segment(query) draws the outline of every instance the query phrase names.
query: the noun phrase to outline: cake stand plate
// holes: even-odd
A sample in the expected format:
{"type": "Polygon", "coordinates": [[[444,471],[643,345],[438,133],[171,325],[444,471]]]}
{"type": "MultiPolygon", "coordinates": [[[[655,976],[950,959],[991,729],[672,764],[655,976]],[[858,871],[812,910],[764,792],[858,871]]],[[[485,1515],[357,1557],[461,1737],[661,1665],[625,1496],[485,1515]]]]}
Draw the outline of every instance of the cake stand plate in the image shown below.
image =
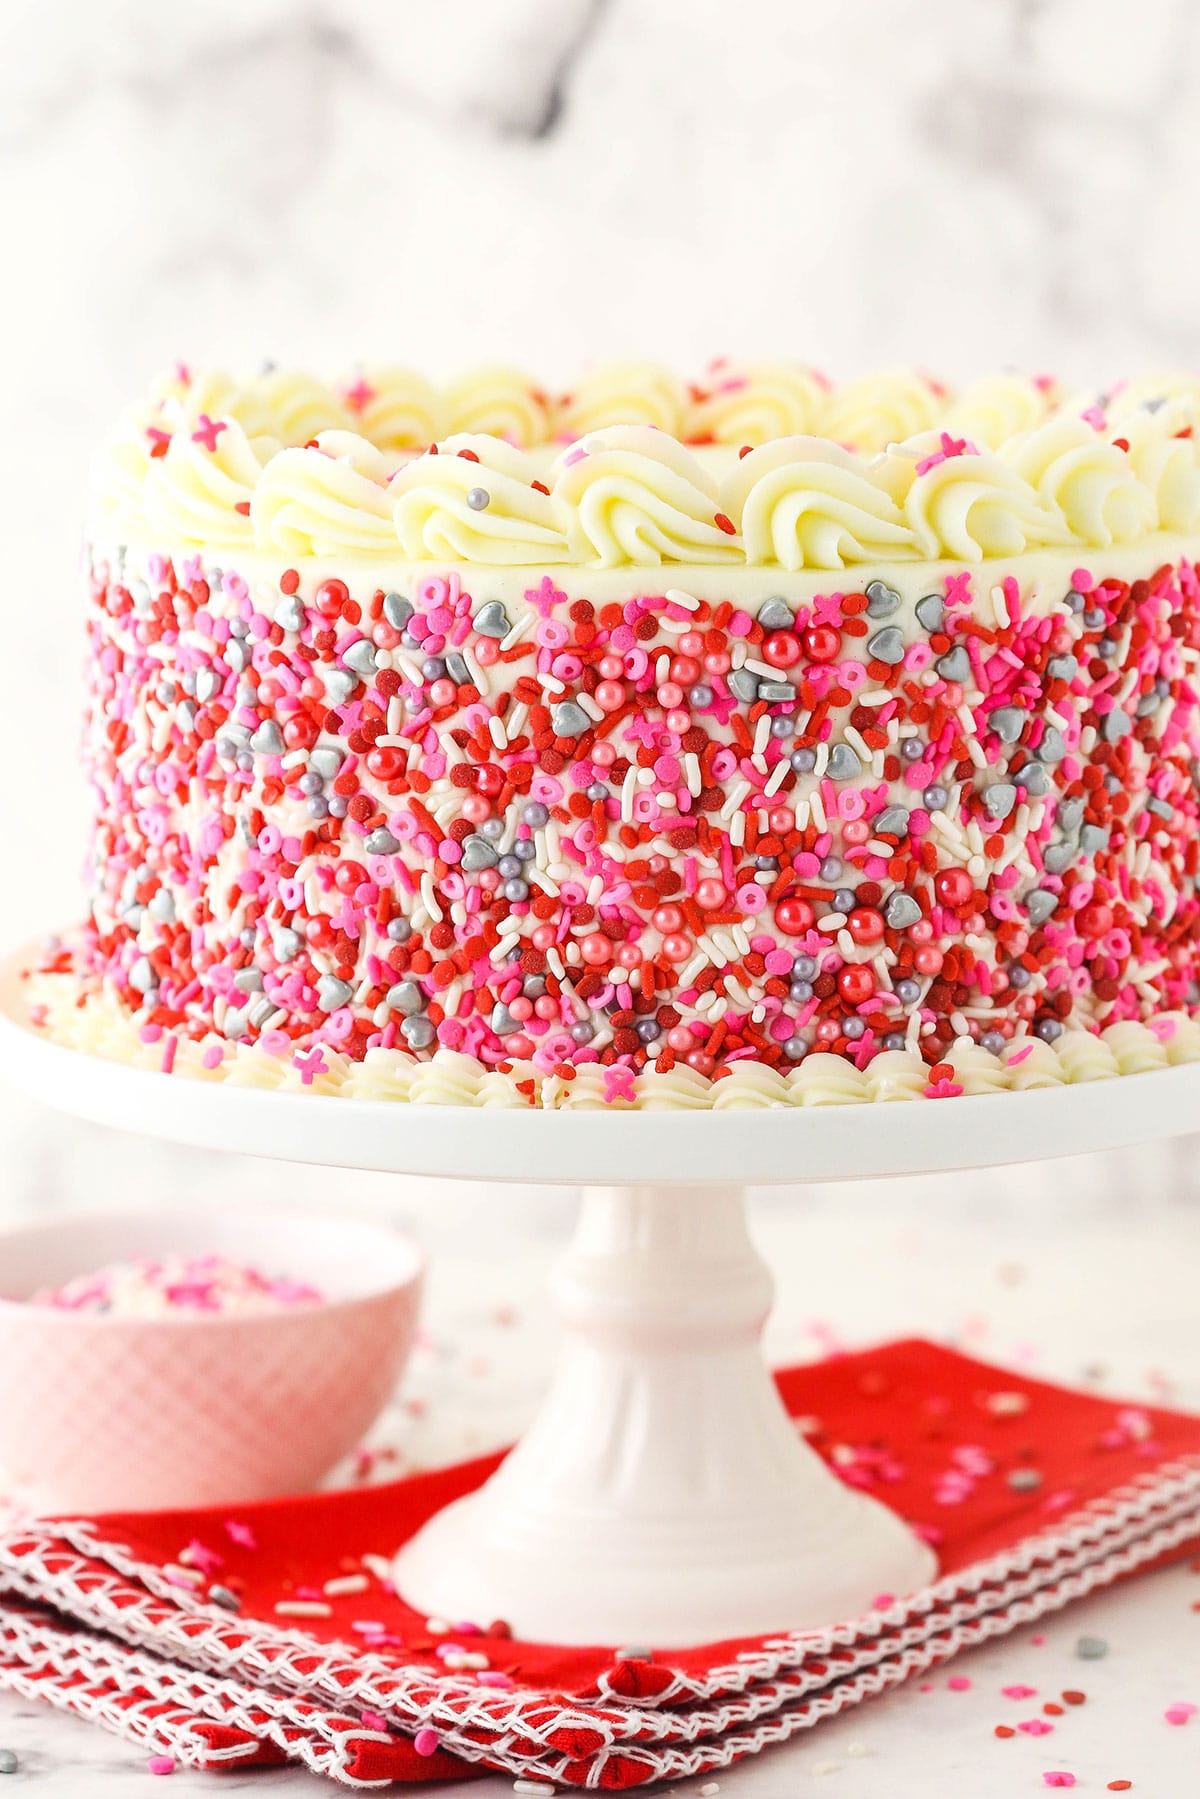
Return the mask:
{"type": "Polygon", "coordinates": [[[953,1100],[788,1110],[660,1114],[485,1111],[265,1092],[134,1069],[58,1046],[27,1025],[19,984],[29,953],[0,964],[0,1071],[27,1094],[87,1119],[190,1144],[324,1165],[506,1181],[584,1185],[579,1229],[552,1285],[566,1340],[537,1419],[484,1488],[437,1514],[397,1556],[396,1582],[408,1600],[433,1616],[508,1619],[519,1635],[556,1642],[665,1646],[831,1623],[928,1582],[937,1571],[932,1551],[881,1503],[842,1484],[806,1444],[785,1412],[758,1348],[773,1286],[746,1230],[745,1185],[907,1174],[1008,1163],[1108,1148],[1200,1129],[1200,1064],[1066,1088],[953,1100]]]}

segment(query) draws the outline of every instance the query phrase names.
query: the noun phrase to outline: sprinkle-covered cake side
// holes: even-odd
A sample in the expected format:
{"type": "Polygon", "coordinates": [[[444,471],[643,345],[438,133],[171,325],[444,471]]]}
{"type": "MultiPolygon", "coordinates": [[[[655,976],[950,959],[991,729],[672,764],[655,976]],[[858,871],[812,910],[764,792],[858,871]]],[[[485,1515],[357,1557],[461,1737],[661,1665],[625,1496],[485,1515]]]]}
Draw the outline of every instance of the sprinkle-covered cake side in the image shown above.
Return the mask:
{"type": "MultiPolygon", "coordinates": [[[[95,800],[90,922],[50,959],[34,1000],[61,1031],[66,989],[91,1001],[99,1035],[154,1065],[340,1090],[501,1103],[715,1104],[954,1095],[1200,1054],[1200,848],[1200,477],[1184,397],[1105,413],[1052,412],[1043,388],[975,390],[975,430],[1003,440],[994,452],[954,432],[954,399],[931,387],[854,393],[776,375],[689,399],[644,381],[642,423],[590,430],[603,393],[572,400],[586,436],[549,460],[488,435],[452,438],[416,457],[386,444],[446,415],[441,398],[363,382],[356,404],[375,444],[324,419],[319,395],[278,383],[257,420],[219,384],[188,383],[113,461],[90,555],[88,762],[95,800]],[[921,435],[867,456],[809,435],[692,454],[645,417],[686,403],[720,435],[729,416],[797,420],[804,406],[885,438],[933,396],[921,435]]],[[[540,398],[537,419],[498,377],[475,397],[532,437],[573,416],[540,398]]]]}
{"type": "Polygon", "coordinates": [[[327,1044],[357,1059],[371,1047],[461,1051],[489,1067],[528,1062],[543,1075],[592,1065],[667,1072],[679,1062],[708,1078],[747,1059],[785,1070],[819,1050],[865,1065],[881,1050],[908,1050],[936,1068],[961,1036],[991,1049],[1195,1005],[1198,585],[1189,559],[1103,578],[1043,560],[1035,573],[892,571],[854,592],[794,579],[735,605],[715,571],[691,586],[589,599],[595,578],[547,572],[534,584],[452,570],[396,570],[397,586],[238,567],[131,550],[93,567],[89,749],[97,818],[88,966],[149,1024],[293,1055],[327,1044]]]}

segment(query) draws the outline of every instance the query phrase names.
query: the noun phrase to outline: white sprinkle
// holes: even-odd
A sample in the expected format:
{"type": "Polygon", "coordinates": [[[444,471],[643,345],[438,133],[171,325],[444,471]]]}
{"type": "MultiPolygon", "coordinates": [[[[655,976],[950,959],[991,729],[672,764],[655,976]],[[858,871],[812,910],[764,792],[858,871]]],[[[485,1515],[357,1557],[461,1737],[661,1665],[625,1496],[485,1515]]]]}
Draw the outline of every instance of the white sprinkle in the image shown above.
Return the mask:
{"type": "Polygon", "coordinates": [[[548,871],[533,865],[526,864],[526,879],[552,896],[557,897],[559,890],[558,883],[548,871]]]}
{"type": "Polygon", "coordinates": [[[490,684],[486,672],[477,661],[468,647],[464,645],[460,651],[471,675],[473,683],[484,698],[490,693],[490,684]]]}
{"type": "Polygon", "coordinates": [[[332,1608],[322,1601],[292,1600],[282,1600],[276,1602],[273,1609],[277,1615],[309,1618],[328,1617],[332,1615],[332,1608]]]}
{"type": "Polygon", "coordinates": [[[813,771],[813,779],[818,780],[824,776],[829,762],[830,750],[828,742],[820,742],[815,750],[816,759],[813,771]]]}
{"type": "Polygon", "coordinates": [[[786,678],[782,671],[753,658],[746,656],[743,666],[764,679],[777,680],[786,678]]]}
{"type": "Polygon", "coordinates": [[[520,930],[521,918],[511,913],[499,922],[498,928],[500,935],[499,939],[489,952],[489,960],[498,963],[504,961],[510,947],[508,939],[520,930]]]}
{"type": "Polygon", "coordinates": [[[325,1582],[322,1589],[327,1596],[334,1597],[358,1593],[367,1590],[369,1583],[366,1575],[359,1573],[336,1577],[325,1582]]]}
{"type": "Polygon", "coordinates": [[[432,873],[427,870],[422,876],[420,886],[421,897],[430,917],[435,924],[441,922],[444,915],[438,902],[435,891],[432,873]]]}
{"type": "Polygon", "coordinates": [[[629,822],[633,815],[633,803],[637,782],[638,769],[635,765],[631,765],[627,772],[622,785],[621,802],[621,814],[623,822],[629,822]]]}
{"type": "Polygon", "coordinates": [[[662,685],[668,680],[670,669],[670,653],[664,650],[657,657],[655,665],[655,677],[657,685],[662,685]]]}
{"type": "Polygon", "coordinates": [[[871,690],[860,694],[857,698],[857,704],[872,708],[881,707],[896,696],[885,690],[871,690]]]}
{"type": "Polygon", "coordinates": [[[542,687],[553,694],[560,694],[566,691],[564,682],[547,670],[536,672],[535,678],[542,687]]]}
{"type": "Polygon", "coordinates": [[[529,707],[523,701],[511,708],[506,720],[506,727],[510,742],[521,733],[529,713],[529,707]]]}
{"type": "Polygon", "coordinates": [[[706,933],[697,937],[697,946],[703,949],[709,962],[719,968],[724,968],[731,958],[720,949],[714,936],[706,933]]]}
{"type": "Polygon", "coordinates": [[[763,790],[764,795],[769,797],[775,794],[782,785],[790,770],[790,766],[786,757],[781,757],[772,772],[763,790]]]}
{"type": "Polygon", "coordinates": [[[720,816],[724,819],[729,819],[737,812],[746,796],[751,793],[751,784],[744,779],[740,779],[730,791],[722,808],[720,816]]]}
{"type": "Polygon", "coordinates": [[[818,789],[814,789],[810,797],[811,816],[819,831],[824,832],[827,827],[827,818],[824,808],[822,797],[818,789]]]}
{"type": "Polygon", "coordinates": [[[689,611],[697,610],[700,602],[694,597],[681,590],[675,589],[668,589],[665,596],[666,600],[689,611]]]}
{"type": "Polygon", "coordinates": [[[741,847],[744,841],[746,820],[744,813],[738,812],[730,823],[729,836],[731,844],[735,847],[741,847]]]}
{"type": "Polygon", "coordinates": [[[501,642],[500,649],[505,650],[513,646],[533,630],[535,622],[534,615],[530,612],[521,615],[501,642]]]}
{"type": "Polygon", "coordinates": [[[498,750],[503,751],[508,748],[508,741],[503,721],[495,715],[489,717],[488,726],[489,734],[494,745],[498,750]]]}
{"type": "Polygon", "coordinates": [[[585,713],[595,722],[600,722],[605,716],[603,710],[589,693],[581,690],[576,693],[576,702],[585,713]]]}
{"type": "Polygon", "coordinates": [[[696,754],[692,752],[685,752],[684,759],[684,765],[685,777],[689,793],[694,797],[698,797],[702,791],[702,776],[699,760],[696,754]]]}
{"type": "Polygon", "coordinates": [[[602,898],[605,890],[605,878],[603,874],[597,873],[590,880],[586,895],[586,903],[596,906],[602,898]]]}
{"type": "Polygon", "coordinates": [[[756,729],[753,745],[754,754],[761,755],[770,737],[771,729],[771,720],[769,714],[764,714],[759,720],[756,729]]]}
{"type": "Polygon", "coordinates": [[[864,763],[869,763],[872,758],[872,752],[857,729],[850,725],[846,725],[844,731],[845,740],[855,749],[864,763]]]}
{"type": "Polygon", "coordinates": [[[739,954],[744,956],[750,952],[750,943],[748,933],[743,925],[739,924],[732,927],[732,936],[739,954]]]}
{"type": "Polygon", "coordinates": [[[996,624],[1003,629],[1010,626],[1011,622],[1007,600],[1002,585],[997,584],[990,590],[990,597],[992,602],[996,624]]]}
{"type": "Polygon", "coordinates": [[[526,1779],[516,1779],[513,1784],[513,1794],[528,1796],[529,1799],[552,1799],[558,1790],[552,1783],[526,1779]]]}
{"type": "Polygon", "coordinates": [[[182,1582],[190,1587],[203,1587],[205,1577],[195,1569],[175,1563],[168,1563],[163,1566],[163,1574],[170,1577],[178,1582],[182,1582]]]}
{"type": "Polygon", "coordinates": [[[392,695],[388,702],[385,721],[387,733],[393,736],[399,732],[403,723],[404,710],[402,701],[399,695],[392,695]]]}
{"type": "Polygon", "coordinates": [[[686,966],[680,974],[678,985],[681,990],[686,990],[692,983],[698,974],[709,965],[707,956],[701,951],[686,966]]]}

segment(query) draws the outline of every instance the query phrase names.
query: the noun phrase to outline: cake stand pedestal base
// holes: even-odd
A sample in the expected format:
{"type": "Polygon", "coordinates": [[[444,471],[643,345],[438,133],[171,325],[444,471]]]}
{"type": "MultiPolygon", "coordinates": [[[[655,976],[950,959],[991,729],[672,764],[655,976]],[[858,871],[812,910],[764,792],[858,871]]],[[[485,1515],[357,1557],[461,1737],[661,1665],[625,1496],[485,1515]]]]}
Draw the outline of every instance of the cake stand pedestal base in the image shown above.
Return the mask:
{"type": "Polygon", "coordinates": [[[21,973],[37,960],[29,949],[0,962],[0,1072],[29,1094],[85,1118],[190,1144],[330,1166],[512,1183],[587,1183],[579,1231],[554,1285],[567,1336],[547,1400],[531,1429],[483,1489],[437,1516],[395,1557],[398,1587],[430,1616],[507,1620],[524,1636],[562,1642],[663,1647],[820,1625],[858,1614],[882,1593],[905,1594],[934,1576],[934,1557],[899,1518],[831,1475],[787,1417],[758,1350],[771,1295],[771,1282],[745,1231],[745,1185],[845,1180],[1009,1164],[1175,1136],[1200,1128],[1200,1062],[1060,1087],[932,1102],[670,1112],[433,1106],[266,1091],[154,1072],[70,1050],[30,1026],[21,973]]]}
{"type": "Polygon", "coordinates": [[[567,1335],[550,1391],[533,1425],[483,1489],[438,1513],[398,1555],[395,1582],[409,1603],[446,1620],[506,1618],[522,1637],[552,1641],[659,1646],[828,1623],[857,1615],[883,1593],[906,1593],[936,1575],[934,1555],[885,1506],[844,1486],[807,1445],[787,1415],[761,1355],[758,1341],[772,1301],[772,1279],[747,1234],[743,1191],[739,1187],[627,1187],[586,1188],[577,1235],[552,1284],[567,1335]]]}

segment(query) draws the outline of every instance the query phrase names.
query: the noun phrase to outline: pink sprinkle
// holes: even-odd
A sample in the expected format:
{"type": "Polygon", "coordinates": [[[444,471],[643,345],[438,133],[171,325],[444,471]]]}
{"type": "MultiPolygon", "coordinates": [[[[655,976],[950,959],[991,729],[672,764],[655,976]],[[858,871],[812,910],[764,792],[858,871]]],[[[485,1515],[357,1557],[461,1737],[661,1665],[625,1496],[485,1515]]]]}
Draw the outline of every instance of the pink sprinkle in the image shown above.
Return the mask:
{"type": "Polygon", "coordinates": [[[1175,1702],[1168,1707],[1164,1713],[1165,1720],[1172,1725],[1181,1726],[1187,1724],[1196,1713],[1197,1707],[1193,1704],[1186,1702],[1175,1702]]]}
{"type": "Polygon", "coordinates": [[[1016,1684],[1001,1688],[1002,1695],[1007,1698],[1015,1700],[1022,1700],[1035,1696],[1037,1690],[1031,1686],[1016,1684]]]}
{"type": "Polygon", "coordinates": [[[416,1733],[413,1742],[415,1751],[420,1755],[428,1757],[436,1753],[440,1746],[440,1740],[436,1732],[428,1727],[424,1727],[416,1733]]]}
{"type": "Polygon", "coordinates": [[[376,1711],[365,1708],[360,1714],[360,1721],[368,1729],[378,1731],[387,1731],[387,1722],[383,1715],[376,1711]]]}
{"type": "Polygon", "coordinates": [[[1058,1771],[1045,1771],[1042,1776],[1044,1784],[1051,1787],[1066,1788],[1074,1787],[1076,1783],[1076,1778],[1074,1774],[1066,1771],[1056,1770],[1058,1771]]]}
{"type": "Polygon", "coordinates": [[[225,1520],[225,1529],[232,1542],[239,1547],[251,1550],[257,1549],[257,1541],[251,1527],[244,1523],[236,1520],[225,1520]]]}
{"type": "Polygon", "coordinates": [[[948,1686],[951,1691],[966,1691],[970,1689],[972,1685],[970,1678],[961,1675],[952,1677],[948,1681],[948,1686]]]}
{"type": "Polygon", "coordinates": [[[1017,1729],[1023,1733],[1032,1736],[1040,1736],[1052,1733],[1054,1727],[1043,1719],[1035,1717],[1018,1723],[1017,1729]]]}
{"type": "Polygon", "coordinates": [[[149,1770],[152,1774],[161,1776],[173,1774],[176,1766],[174,1758],[166,1755],[156,1754],[150,1757],[147,1764],[149,1770]]]}

